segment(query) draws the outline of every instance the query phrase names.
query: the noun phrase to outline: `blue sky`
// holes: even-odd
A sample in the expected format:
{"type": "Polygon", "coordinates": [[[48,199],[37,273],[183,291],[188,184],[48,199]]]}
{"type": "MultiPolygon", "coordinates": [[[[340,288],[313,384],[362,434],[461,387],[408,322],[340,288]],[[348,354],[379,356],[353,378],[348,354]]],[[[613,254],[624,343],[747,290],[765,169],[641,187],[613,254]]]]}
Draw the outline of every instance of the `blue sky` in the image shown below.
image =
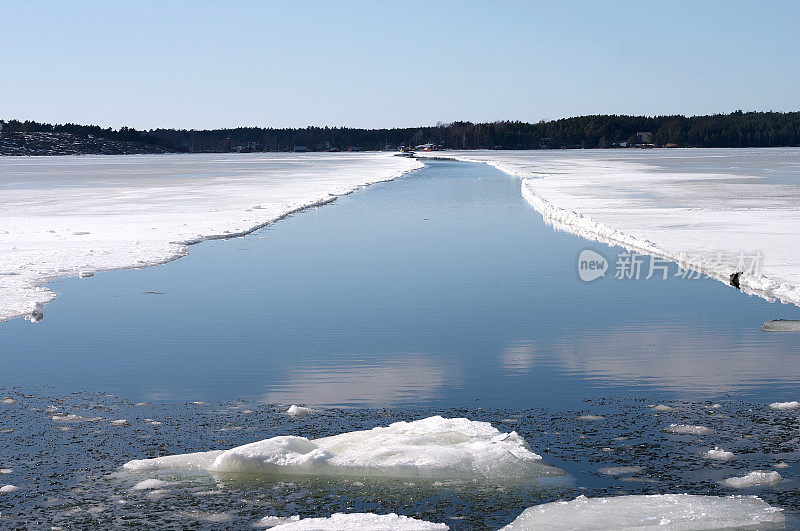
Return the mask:
{"type": "Polygon", "coordinates": [[[411,126],[458,120],[489,121],[506,119],[531,121],[597,113],[642,114],[704,114],[737,110],[800,110],[800,1],[590,2],[234,2],[222,1],[56,2],[0,1],[0,117],[56,122],[96,123],[105,126],[207,128],[245,125],[266,126],[346,125],[360,127],[411,126]]]}

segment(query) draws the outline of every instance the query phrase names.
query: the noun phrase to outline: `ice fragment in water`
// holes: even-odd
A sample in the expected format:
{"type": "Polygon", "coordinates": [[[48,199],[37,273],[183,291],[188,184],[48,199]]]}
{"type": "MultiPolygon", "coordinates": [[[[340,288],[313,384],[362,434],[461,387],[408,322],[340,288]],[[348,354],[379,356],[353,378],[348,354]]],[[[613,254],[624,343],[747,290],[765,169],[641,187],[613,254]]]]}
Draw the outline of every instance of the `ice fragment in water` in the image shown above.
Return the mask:
{"type": "Polygon", "coordinates": [[[751,529],[776,529],[784,527],[785,518],[780,509],[772,507],[757,497],[732,496],[723,497],[681,494],[662,494],[658,495],[630,495],[613,497],[591,498],[581,496],[571,501],[553,502],[528,508],[515,520],[503,529],[507,531],[550,530],[616,530],[625,529],[648,530],[683,530],[730,529],[744,528],[751,529]]]}
{"type": "Polygon", "coordinates": [[[338,513],[326,518],[313,518],[301,519],[293,522],[281,524],[272,529],[283,531],[350,531],[354,529],[368,529],[372,531],[417,531],[434,530],[445,531],[450,528],[445,524],[429,522],[391,513],[383,515],[368,513],[338,513]]]}
{"type": "Polygon", "coordinates": [[[783,478],[777,471],[766,471],[758,470],[749,473],[745,476],[728,478],[723,481],[724,485],[733,488],[739,489],[757,486],[773,486],[782,482],[783,478]]]}
{"type": "Polygon", "coordinates": [[[326,476],[367,476],[409,478],[466,478],[500,480],[522,480],[545,476],[562,475],[562,471],[545,463],[516,432],[502,433],[487,422],[477,422],[462,418],[449,419],[435,416],[412,422],[396,422],[387,427],[345,433],[335,436],[311,440],[295,436],[279,436],[230,449],[169,456],[128,462],[123,467],[129,470],[150,470],[184,468],[196,468],[213,472],[326,476]]]}

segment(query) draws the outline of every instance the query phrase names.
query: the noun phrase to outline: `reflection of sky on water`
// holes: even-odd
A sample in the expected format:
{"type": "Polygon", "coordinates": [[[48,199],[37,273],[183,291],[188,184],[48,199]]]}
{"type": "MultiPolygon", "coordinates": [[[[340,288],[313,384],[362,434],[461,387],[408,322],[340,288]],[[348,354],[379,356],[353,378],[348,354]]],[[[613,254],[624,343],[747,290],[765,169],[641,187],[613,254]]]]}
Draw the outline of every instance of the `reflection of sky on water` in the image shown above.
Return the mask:
{"type": "Polygon", "coordinates": [[[761,386],[783,385],[791,387],[800,373],[800,360],[796,352],[765,349],[756,338],[728,337],[709,330],[688,329],[679,327],[664,327],[659,329],[632,327],[628,329],[560,337],[557,341],[544,341],[545,345],[537,345],[535,341],[520,342],[505,350],[501,356],[501,361],[505,367],[517,372],[529,372],[543,365],[554,366],[557,370],[578,375],[583,379],[591,379],[603,386],[643,386],[671,393],[687,399],[710,398],[728,393],[745,394],[761,386]],[[542,352],[536,366],[536,351],[542,352]]]}
{"type": "Polygon", "coordinates": [[[504,369],[510,373],[524,373],[533,368],[536,362],[536,344],[532,341],[517,341],[503,347],[500,356],[500,364],[504,369]]]}
{"type": "Polygon", "coordinates": [[[575,262],[582,249],[597,249],[609,259],[621,252],[548,227],[520,195],[520,182],[484,165],[433,161],[420,172],[343,197],[333,204],[301,213],[245,238],[209,242],[193,247],[188,257],[159,267],[99,274],[89,279],[70,279],[52,283],[60,295],[37,326],[20,320],[0,324],[0,386],[49,386],[64,393],[79,390],[111,392],[135,400],[257,400],[315,405],[382,406],[404,405],[510,407],[572,407],[593,396],[652,395],[654,400],[705,398],[731,392],[761,401],[793,400],[800,380],[798,335],[761,333],[762,322],[778,318],[799,319],[799,308],[769,303],[710,280],[614,280],[612,268],[605,277],[587,284],[579,280],[575,262]]]}
{"type": "Polygon", "coordinates": [[[270,384],[268,392],[262,397],[262,402],[283,404],[302,403],[324,406],[339,406],[362,405],[369,407],[379,407],[435,401],[441,397],[441,390],[445,383],[449,386],[458,386],[459,373],[441,363],[419,354],[383,354],[373,356],[336,356],[329,360],[314,362],[304,361],[289,369],[284,380],[270,384]]]}

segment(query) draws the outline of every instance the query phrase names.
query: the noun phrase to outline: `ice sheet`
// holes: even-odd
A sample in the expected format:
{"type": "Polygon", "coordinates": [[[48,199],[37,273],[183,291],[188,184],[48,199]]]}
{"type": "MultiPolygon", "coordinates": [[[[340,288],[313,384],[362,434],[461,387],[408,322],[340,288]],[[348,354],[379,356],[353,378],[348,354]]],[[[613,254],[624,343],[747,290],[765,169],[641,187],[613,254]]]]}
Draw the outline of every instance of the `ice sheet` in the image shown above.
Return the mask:
{"type": "Polygon", "coordinates": [[[579,497],[569,502],[554,502],[528,508],[515,520],[503,529],[507,531],[523,531],[544,529],[553,530],[599,530],[603,529],[652,530],[668,530],[753,529],[773,529],[782,528],[785,518],[780,509],[773,508],[759,498],[738,496],[722,497],[682,494],[662,494],[658,495],[632,495],[598,498],[579,497]]]}
{"type": "Polygon", "coordinates": [[[523,177],[522,192],[527,201],[554,227],[592,239],[678,262],[699,254],[707,258],[702,264],[710,275],[728,284],[730,274],[740,269],[738,253],[762,253],[761,275],[743,275],[739,282],[743,291],[767,298],[800,305],[800,248],[797,244],[797,228],[800,224],[800,183],[766,179],[754,169],[753,174],[695,171],[694,160],[698,158],[728,157],[751,153],[778,175],[783,171],[796,171],[800,161],[800,150],[793,148],[764,150],[716,150],[682,149],[674,150],[510,151],[440,152],[428,155],[449,156],[463,161],[484,162],[512,175],[523,177]],[[651,162],[659,158],[669,161],[671,170],[660,169],[651,162]],[[730,253],[731,257],[719,257],[719,252],[730,253]]]}
{"type": "Polygon", "coordinates": [[[488,423],[459,418],[449,419],[435,416],[412,422],[397,422],[385,427],[345,433],[330,437],[311,440],[295,436],[279,436],[229,449],[131,461],[124,465],[125,469],[137,471],[184,468],[193,468],[222,473],[273,474],[317,476],[357,476],[411,478],[453,478],[503,480],[526,480],[562,474],[560,470],[544,463],[516,432],[502,433],[488,423]]]}
{"type": "Polygon", "coordinates": [[[0,247],[0,321],[24,314],[34,322],[42,317],[42,306],[56,295],[41,284],[57,277],[75,276],[88,277],[99,271],[154,265],[186,255],[188,243],[243,234],[300,209],[327,202],[367,184],[392,179],[421,166],[419,161],[386,153],[334,153],[280,154],[234,154],[43,157],[0,157],[0,247]]]}

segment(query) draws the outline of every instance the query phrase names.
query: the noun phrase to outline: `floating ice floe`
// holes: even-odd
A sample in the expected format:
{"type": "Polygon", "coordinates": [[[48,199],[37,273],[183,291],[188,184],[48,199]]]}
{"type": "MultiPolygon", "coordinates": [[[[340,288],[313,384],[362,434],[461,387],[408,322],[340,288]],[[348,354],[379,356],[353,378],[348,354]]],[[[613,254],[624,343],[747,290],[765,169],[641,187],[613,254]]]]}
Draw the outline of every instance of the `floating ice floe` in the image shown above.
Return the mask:
{"type": "Polygon", "coordinates": [[[131,490],[138,491],[145,490],[158,489],[162,489],[168,486],[174,485],[174,483],[157,479],[147,479],[139,482],[134,485],[131,490]]]}
{"type": "Polygon", "coordinates": [[[722,497],[682,494],[662,494],[658,495],[630,495],[613,497],[591,498],[581,496],[571,501],[553,502],[528,508],[503,531],[564,530],[620,530],[625,529],[678,531],[721,529],[782,529],[785,519],[781,509],[771,507],[759,498],[739,496],[722,497]]]}
{"type": "Polygon", "coordinates": [[[412,422],[397,422],[387,426],[312,440],[295,436],[279,436],[226,450],[193,453],[130,461],[124,465],[125,469],[139,471],[182,468],[192,468],[222,473],[278,474],[316,476],[363,476],[400,478],[522,480],[564,474],[561,470],[545,463],[516,432],[502,433],[488,423],[459,418],[450,419],[436,416],[412,422]]]}
{"type": "Polygon", "coordinates": [[[299,406],[293,404],[287,409],[286,413],[292,417],[313,414],[317,411],[309,407],[299,406]]]}
{"type": "Polygon", "coordinates": [[[291,523],[300,520],[300,516],[298,515],[288,517],[270,516],[266,516],[254,523],[252,527],[261,528],[272,528],[279,525],[291,523]]]}
{"type": "Polygon", "coordinates": [[[183,517],[211,523],[223,523],[230,522],[233,518],[230,514],[226,513],[209,512],[194,510],[177,513],[183,517]]]}
{"type": "Polygon", "coordinates": [[[771,332],[800,332],[800,320],[791,320],[779,319],[764,323],[762,326],[762,331],[771,332]]]}
{"type": "Polygon", "coordinates": [[[789,402],[775,402],[770,404],[770,408],[778,410],[793,410],[800,409],[800,402],[796,401],[791,401],[789,402]]]}
{"type": "Polygon", "coordinates": [[[19,487],[9,484],[4,485],[0,486],[0,494],[6,494],[14,492],[20,489],[19,488],[19,487]]]}
{"type": "Polygon", "coordinates": [[[657,412],[674,412],[679,411],[679,409],[663,404],[657,404],[659,405],[652,406],[652,409],[657,412]]]}
{"type": "Polygon", "coordinates": [[[130,423],[125,419],[118,419],[116,420],[111,420],[109,424],[113,426],[130,426],[130,423]]]}
{"type": "Polygon", "coordinates": [[[714,432],[709,428],[704,426],[692,425],[684,425],[672,424],[668,427],[664,429],[666,432],[674,434],[691,435],[706,435],[714,432]]]}
{"type": "Polygon", "coordinates": [[[722,405],[718,403],[715,403],[708,406],[706,406],[706,409],[714,410],[723,408],[722,407],[722,405]]]}
{"type": "Polygon", "coordinates": [[[616,467],[604,467],[599,469],[599,472],[606,475],[619,476],[617,475],[634,474],[639,473],[645,470],[645,467],[641,466],[620,466],[616,467]]]}
{"type": "Polygon", "coordinates": [[[158,500],[163,498],[171,491],[168,489],[153,489],[146,492],[146,497],[149,499],[158,500]]]}
{"type": "Polygon", "coordinates": [[[392,513],[383,515],[368,513],[337,513],[327,518],[307,518],[277,525],[272,529],[283,531],[350,531],[354,529],[368,529],[372,531],[419,531],[434,530],[445,531],[449,529],[447,525],[440,523],[434,523],[392,513]]]}
{"type": "Polygon", "coordinates": [[[85,421],[84,417],[74,414],[58,414],[51,417],[51,421],[52,420],[56,422],[75,423],[85,421]]]}
{"type": "Polygon", "coordinates": [[[739,489],[757,486],[774,486],[781,483],[783,479],[781,475],[775,471],[766,471],[759,470],[748,473],[746,476],[728,478],[723,481],[723,485],[733,488],[739,489]]]}
{"type": "Polygon", "coordinates": [[[5,474],[3,475],[11,474],[13,473],[13,469],[9,468],[0,468],[0,474],[5,474]]]}
{"type": "Polygon", "coordinates": [[[603,420],[605,419],[605,417],[601,415],[587,414],[588,415],[583,415],[576,417],[580,420],[592,421],[603,420]]]}
{"type": "Polygon", "coordinates": [[[726,450],[715,447],[715,448],[704,453],[703,456],[709,459],[724,461],[731,461],[734,457],[734,453],[726,450]]]}
{"type": "Polygon", "coordinates": [[[7,405],[13,405],[17,403],[17,400],[11,397],[6,397],[2,399],[0,399],[0,403],[7,405]]]}

